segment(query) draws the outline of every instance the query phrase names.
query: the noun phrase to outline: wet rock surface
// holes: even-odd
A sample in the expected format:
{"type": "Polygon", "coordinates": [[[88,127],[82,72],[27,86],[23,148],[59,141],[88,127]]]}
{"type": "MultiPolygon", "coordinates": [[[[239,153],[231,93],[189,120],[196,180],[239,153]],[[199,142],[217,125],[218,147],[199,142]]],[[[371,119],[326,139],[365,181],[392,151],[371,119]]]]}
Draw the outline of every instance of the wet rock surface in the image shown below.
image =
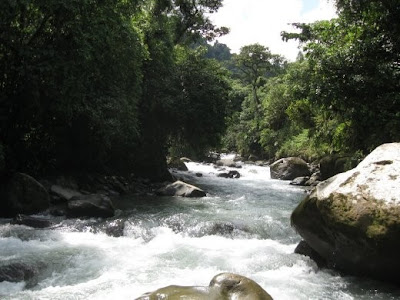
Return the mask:
{"type": "Polygon", "coordinates": [[[52,221],[49,220],[44,218],[28,216],[29,215],[18,214],[11,222],[11,224],[23,225],[35,228],[45,228],[49,227],[53,225],[52,221]]]}
{"type": "Polygon", "coordinates": [[[206,196],[206,192],[197,187],[184,182],[179,180],[162,188],[158,190],[157,190],[156,194],[160,196],[171,196],[192,197],[204,197],[206,196]]]}
{"type": "Polygon", "coordinates": [[[234,170],[232,170],[227,172],[221,173],[220,172],[217,176],[219,177],[226,178],[240,178],[241,176],[239,172],[234,170]]]}
{"type": "Polygon", "coordinates": [[[231,273],[222,273],[215,276],[211,281],[208,287],[190,286],[180,286],[174,285],[162,288],[159,289],[153,292],[147,293],[135,300],[160,300],[164,299],[175,300],[183,299],[202,300],[272,300],[272,297],[260,286],[254,281],[246,277],[231,273]]]}
{"type": "Polygon", "coordinates": [[[2,183],[0,187],[0,197],[3,201],[0,201],[0,217],[14,217],[17,213],[26,214],[31,214],[40,212],[48,208],[50,204],[49,195],[45,187],[29,175],[22,173],[14,173],[7,181],[2,183]]]}
{"type": "Polygon", "coordinates": [[[70,217],[101,217],[105,218],[114,216],[115,210],[111,200],[108,196],[100,194],[92,194],[88,195],[75,196],[68,200],[68,206],[67,215],[70,217]]]}
{"type": "Polygon", "coordinates": [[[291,217],[292,224],[308,245],[327,261],[328,265],[348,273],[400,283],[400,278],[397,274],[400,267],[398,256],[400,248],[400,143],[384,144],[377,148],[354,169],[337,175],[319,184],[307,198],[298,205],[291,217]]]}
{"type": "Polygon", "coordinates": [[[289,180],[293,180],[298,177],[310,176],[311,174],[308,164],[302,159],[297,157],[290,157],[286,158],[282,158],[270,165],[270,170],[271,178],[274,179],[289,180]]]}

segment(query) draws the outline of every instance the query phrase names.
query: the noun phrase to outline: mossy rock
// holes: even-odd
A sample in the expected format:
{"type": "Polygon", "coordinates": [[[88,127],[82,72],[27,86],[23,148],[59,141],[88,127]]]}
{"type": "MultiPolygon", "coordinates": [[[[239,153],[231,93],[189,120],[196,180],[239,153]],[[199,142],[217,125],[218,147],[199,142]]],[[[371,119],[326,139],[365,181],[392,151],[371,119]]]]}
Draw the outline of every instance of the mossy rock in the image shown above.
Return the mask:
{"type": "Polygon", "coordinates": [[[291,217],[292,224],[305,241],[327,261],[328,265],[349,273],[400,283],[400,279],[397,275],[400,264],[398,257],[400,250],[400,194],[399,190],[400,182],[400,174],[397,175],[400,169],[400,143],[393,143],[379,147],[354,169],[337,175],[319,184],[308,197],[298,205],[291,217]]]}
{"type": "Polygon", "coordinates": [[[283,158],[276,161],[270,165],[270,174],[272,179],[290,180],[294,180],[294,179],[299,177],[310,176],[311,174],[308,164],[302,159],[297,157],[286,157],[288,158],[283,158]]]}
{"type": "Polygon", "coordinates": [[[147,293],[136,299],[137,300],[163,300],[161,299],[176,300],[186,299],[195,300],[233,300],[237,299],[244,300],[272,300],[272,298],[262,287],[252,280],[246,277],[240,275],[229,273],[222,273],[215,276],[211,281],[208,287],[196,286],[183,286],[173,285],[161,288],[153,292],[147,293]]]}

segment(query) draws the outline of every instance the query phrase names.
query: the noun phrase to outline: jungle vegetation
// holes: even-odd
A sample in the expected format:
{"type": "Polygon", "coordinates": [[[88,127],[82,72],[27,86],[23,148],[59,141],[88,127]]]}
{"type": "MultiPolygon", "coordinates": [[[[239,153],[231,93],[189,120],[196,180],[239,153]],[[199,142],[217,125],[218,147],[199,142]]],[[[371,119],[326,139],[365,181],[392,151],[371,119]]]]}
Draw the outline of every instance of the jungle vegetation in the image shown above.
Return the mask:
{"type": "Polygon", "coordinates": [[[260,44],[242,46],[240,53],[233,54],[227,46],[218,42],[218,37],[229,32],[227,28],[214,26],[208,16],[223,5],[223,0],[104,0],[5,0],[0,3],[0,172],[4,176],[13,171],[27,172],[33,175],[72,171],[135,174],[157,180],[166,179],[166,157],[184,155],[199,159],[210,150],[235,151],[245,156],[252,154],[269,160],[285,156],[300,156],[309,160],[339,152],[363,155],[383,142],[400,141],[400,7],[397,1],[373,1],[337,0],[338,18],[309,24],[293,24],[297,33],[282,32],[283,40],[296,39],[301,43],[302,51],[295,62],[289,62],[260,44]]]}

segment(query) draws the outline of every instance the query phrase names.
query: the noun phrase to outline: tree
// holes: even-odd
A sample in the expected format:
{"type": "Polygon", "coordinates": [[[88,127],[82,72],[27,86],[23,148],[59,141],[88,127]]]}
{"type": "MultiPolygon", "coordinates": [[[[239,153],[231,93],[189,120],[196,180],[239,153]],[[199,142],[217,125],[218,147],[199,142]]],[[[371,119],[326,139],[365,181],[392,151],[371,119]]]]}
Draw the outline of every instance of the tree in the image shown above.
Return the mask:
{"type": "Polygon", "coordinates": [[[278,55],[274,55],[270,52],[268,48],[263,46],[259,44],[254,44],[245,46],[240,49],[240,53],[234,57],[236,64],[243,76],[243,80],[251,85],[253,95],[253,99],[256,105],[257,109],[260,104],[260,101],[257,92],[258,87],[261,85],[261,77],[269,75],[277,69],[282,61],[282,58],[278,55]]]}
{"type": "Polygon", "coordinates": [[[213,45],[211,45],[207,44],[207,51],[205,55],[206,58],[215,59],[220,62],[227,62],[231,60],[232,55],[229,48],[226,44],[220,43],[216,40],[213,45]]]}
{"type": "Polygon", "coordinates": [[[190,44],[198,39],[198,38],[203,37],[210,41],[220,36],[228,33],[229,29],[225,27],[216,27],[207,16],[213,13],[217,12],[222,5],[222,0],[154,0],[152,5],[153,7],[152,12],[156,15],[167,15],[173,28],[175,44],[190,44]]]}
{"type": "Polygon", "coordinates": [[[33,0],[35,1],[2,1],[0,5],[1,26],[0,31],[0,103],[2,118],[0,137],[4,144],[7,169],[12,170],[16,169],[32,173],[46,170],[78,168],[92,170],[116,167],[116,157],[121,161],[121,148],[114,145],[132,145],[137,135],[137,122],[136,105],[140,94],[141,68],[143,49],[140,37],[136,29],[131,26],[131,18],[138,2],[112,1],[76,1],[70,2],[33,0]]]}
{"type": "MultiPolygon", "coordinates": [[[[212,144],[213,137],[215,128],[203,126],[205,124],[199,124],[199,128],[190,127],[194,124],[187,120],[187,114],[195,122],[198,115],[194,113],[194,108],[201,110],[208,100],[207,94],[212,95],[214,87],[207,82],[202,84],[202,89],[195,93],[196,82],[191,82],[186,89],[182,89],[183,82],[189,82],[190,75],[182,71],[183,66],[193,67],[193,77],[197,76],[197,72],[208,73],[201,68],[207,68],[207,64],[201,63],[198,57],[192,56],[194,64],[198,62],[195,68],[188,62],[182,63],[182,57],[186,57],[191,51],[188,46],[194,41],[210,37],[219,30],[211,24],[205,13],[216,11],[219,7],[221,1],[167,1],[156,0],[143,3],[141,14],[136,20],[137,26],[141,29],[148,53],[143,64],[143,82],[142,89],[143,93],[138,106],[139,110],[140,136],[138,147],[135,151],[136,156],[135,169],[144,176],[156,180],[162,180],[167,179],[169,174],[166,167],[166,157],[170,140],[179,140],[180,144],[193,144],[194,142],[185,139],[193,139],[192,134],[204,130],[199,136],[203,141],[202,148],[197,147],[197,151],[201,152],[205,145],[212,144]],[[201,92],[205,93],[201,99],[197,95],[201,92]],[[210,143],[206,143],[208,133],[210,143]],[[191,134],[189,128],[193,129],[191,134]]],[[[215,79],[211,71],[209,77],[215,79]]],[[[204,79],[198,78],[199,82],[204,79]]],[[[219,120],[215,120],[217,125],[219,120]]]]}
{"type": "Polygon", "coordinates": [[[204,58],[202,51],[193,50],[189,51],[183,48],[177,48],[177,54],[178,58],[177,63],[177,84],[180,90],[179,95],[174,103],[174,118],[177,122],[175,132],[171,136],[175,143],[186,145],[186,149],[190,149],[194,157],[201,158],[210,149],[215,148],[219,145],[221,137],[225,130],[225,121],[228,98],[230,87],[228,79],[228,73],[216,61],[204,58]]]}
{"type": "Polygon", "coordinates": [[[302,31],[298,34],[284,34],[283,38],[296,38],[303,42],[306,56],[310,63],[310,75],[311,88],[309,98],[312,102],[322,106],[325,111],[329,110],[334,117],[342,120],[334,136],[341,132],[342,148],[352,151],[359,149],[367,151],[385,142],[400,140],[400,117],[399,113],[400,109],[400,70],[399,25],[400,9],[397,1],[337,1],[339,18],[329,21],[323,21],[310,24],[295,24],[302,31]]]}

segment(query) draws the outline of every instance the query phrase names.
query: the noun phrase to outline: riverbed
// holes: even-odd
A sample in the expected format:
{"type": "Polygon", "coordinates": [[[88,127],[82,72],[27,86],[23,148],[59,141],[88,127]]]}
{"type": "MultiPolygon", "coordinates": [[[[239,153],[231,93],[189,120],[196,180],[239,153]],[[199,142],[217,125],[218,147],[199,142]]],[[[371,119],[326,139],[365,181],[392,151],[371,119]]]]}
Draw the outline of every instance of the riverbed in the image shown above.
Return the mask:
{"type": "Polygon", "coordinates": [[[217,178],[218,171],[213,165],[190,162],[188,166],[190,171],[173,173],[178,177],[194,184],[207,191],[207,197],[201,198],[158,197],[152,196],[126,196],[115,202],[116,216],[107,220],[95,219],[80,220],[49,217],[56,225],[47,229],[35,229],[20,225],[10,225],[8,219],[0,219],[0,266],[20,262],[34,270],[34,276],[22,282],[0,282],[0,299],[134,299],[144,293],[170,284],[207,286],[212,277],[221,272],[232,272],[251,278],[259,284],[275,299],[400,299],[400,291],[394,286],[369,279],[347,276],[331,270],[319,270],[315,263],[305,256],[294,254],[294,250],[301,238],[290,226],[290,213],[306,195],[305,189],[289,185],[289,182],[270,179],[268,167],[244,165],[238,170],[242,176],[238,179],[217,178]]]}

